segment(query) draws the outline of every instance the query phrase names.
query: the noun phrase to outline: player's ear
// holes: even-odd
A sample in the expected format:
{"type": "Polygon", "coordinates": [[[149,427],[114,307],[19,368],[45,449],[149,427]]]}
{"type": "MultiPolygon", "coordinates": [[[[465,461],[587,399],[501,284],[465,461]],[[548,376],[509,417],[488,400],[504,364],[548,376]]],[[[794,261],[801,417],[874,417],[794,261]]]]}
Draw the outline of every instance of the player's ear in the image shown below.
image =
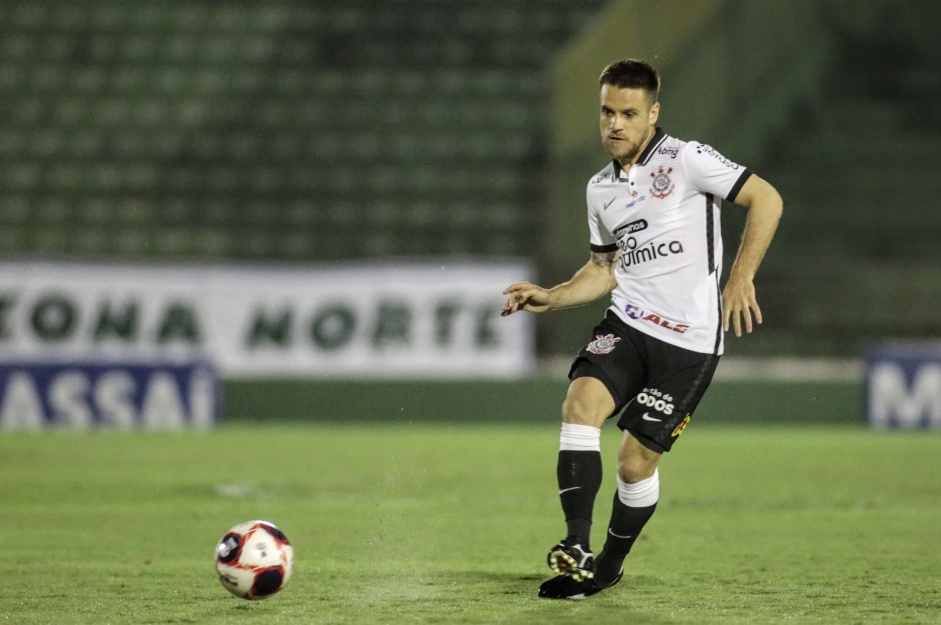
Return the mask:
{"type": "Polygon", "coordinates": [[[659,115],[660,106],[659,101],[654,103],[651,107],[649,112],[648,119],[649,125],[655,125],[658,119],[659,115]]]}

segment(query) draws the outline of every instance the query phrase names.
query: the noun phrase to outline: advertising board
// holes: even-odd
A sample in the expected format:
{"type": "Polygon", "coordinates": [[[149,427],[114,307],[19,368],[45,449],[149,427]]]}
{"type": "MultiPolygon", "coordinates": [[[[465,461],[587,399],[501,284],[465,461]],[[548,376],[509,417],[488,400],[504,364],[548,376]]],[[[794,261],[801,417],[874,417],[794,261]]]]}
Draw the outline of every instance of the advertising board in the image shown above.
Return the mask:
{"type": "Polygon", "coordinates": [[[873,347],[866,355],[866,410],[869,424],[876,428],[941,428],[941,344],[910,345],[900,344],[888,344],[873,347]]]}
{"type": "Polygon", "coordinates": [[[0,362],[0,430],[37,430],[45,428],[80,429],[103,427],[118,429],[166,429],[205,428],[213,425],[219,415],[219,396],[216,377],[211,365],[202,362],[178,363],[83,362],[66,361],[55,363],[0,362]]]}
{"type": "Polygon", "coordinates": [[[223,378],[317,377],[356,378],[510,378],[530,374],[534,364],[533,331],[529,314],[500,318],[501,290],[510,283],[530,279],[530,269],[524,262],[395,262],[379,259],[357,264],[334,266],[174,266],[46,263],[0,263],[0,359],[39,362],[62,360],[205,360],[214,363],[223,378]]]}

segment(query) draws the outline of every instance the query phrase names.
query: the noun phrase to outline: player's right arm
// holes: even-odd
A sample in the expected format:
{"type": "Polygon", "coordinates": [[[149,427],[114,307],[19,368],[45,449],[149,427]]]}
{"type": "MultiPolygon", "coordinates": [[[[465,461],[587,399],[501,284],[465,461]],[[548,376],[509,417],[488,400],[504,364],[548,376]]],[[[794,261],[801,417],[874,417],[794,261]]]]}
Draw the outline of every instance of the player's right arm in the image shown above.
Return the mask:
{"type": "Polygon", "coordinates": [[[584,305],[608,294],[616,287],[614,272],[618,252],[596,252],[592,251],[590,260],[581,268],[568,281],[548,289],[526,282],[512,284],[502,292],[508,297],[502,308],[501,316],[506,316],[521,310],[536,313],[584,305]]]}

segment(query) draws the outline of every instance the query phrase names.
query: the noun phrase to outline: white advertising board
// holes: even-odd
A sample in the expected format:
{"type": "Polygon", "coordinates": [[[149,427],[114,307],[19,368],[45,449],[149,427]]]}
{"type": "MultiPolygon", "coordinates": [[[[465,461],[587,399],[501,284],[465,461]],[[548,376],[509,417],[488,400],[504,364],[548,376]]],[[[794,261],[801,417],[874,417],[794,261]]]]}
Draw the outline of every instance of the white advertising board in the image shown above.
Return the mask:
{"type": "Polygon", "coordinates": [[[226,378],[293,377],[401,378],[408,377],[514,377],[530,373],[534,363],[533,327],[529,314],[500,318],[501,290],[512,282],[530,279],[531,270],[525,262],[374,262],[333,267],[177,266],[0,262],[0,359],[46,361],[69,359],[209,359],[226,378]]]}

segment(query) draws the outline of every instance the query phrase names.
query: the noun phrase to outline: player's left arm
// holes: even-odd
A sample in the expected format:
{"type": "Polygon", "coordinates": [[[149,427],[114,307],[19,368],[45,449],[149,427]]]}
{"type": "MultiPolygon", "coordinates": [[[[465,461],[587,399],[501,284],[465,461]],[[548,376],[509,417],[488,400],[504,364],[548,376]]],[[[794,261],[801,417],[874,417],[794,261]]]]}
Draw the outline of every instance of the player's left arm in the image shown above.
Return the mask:
{"type": "Polygon", "coordinates": [[[723,327],[727,332],[731,323],[736,336],[741,336],[743,324],[747,333],[752,333],[753,322],[762,323],[761,312],[757,302],[754,279],[760,264],[772,240],[783,210],[783,199],[771,184],[752,173],[732,202],[749,209],[740,245],[727,282],[722,294],[723,306],[723,327]]]}

